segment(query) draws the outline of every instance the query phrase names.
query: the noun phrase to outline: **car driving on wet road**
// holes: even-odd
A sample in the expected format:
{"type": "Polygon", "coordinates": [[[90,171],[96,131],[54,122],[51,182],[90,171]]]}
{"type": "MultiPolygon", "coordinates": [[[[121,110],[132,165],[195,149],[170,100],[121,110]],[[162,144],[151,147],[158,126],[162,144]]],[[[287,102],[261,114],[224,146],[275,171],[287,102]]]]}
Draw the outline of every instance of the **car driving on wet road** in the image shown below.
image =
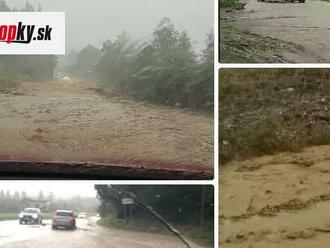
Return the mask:
{"type": "Polygon", "coordinates": [[[25,208],[19,215],[19,223],[22,224],[32,223],[35,224],[41,224],[43,219],[41,211],[39,208],[25,208]]]}
{"type": "Polygon", "coordinates": [[[78,216],[78,218],[83,218],[83,219],[87,218],[87,213],[85,212],[80,212],[78,216]]]}
{"type": "Polygon", "coordinates": [[[53,215],[52,220],[52,229],[56,229],[60,227],[75,229],[76,227],[76,221],[75,216],[73,212],[69,210],[57,210],[55,214],[53,215]]]}

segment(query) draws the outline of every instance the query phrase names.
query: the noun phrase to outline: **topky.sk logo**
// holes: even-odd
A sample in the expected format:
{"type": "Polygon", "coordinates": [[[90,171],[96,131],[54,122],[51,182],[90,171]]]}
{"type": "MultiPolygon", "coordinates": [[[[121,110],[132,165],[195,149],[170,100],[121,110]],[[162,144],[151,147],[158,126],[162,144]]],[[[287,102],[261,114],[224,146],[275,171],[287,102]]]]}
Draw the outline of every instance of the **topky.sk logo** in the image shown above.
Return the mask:
{"type": "Polygon", "coordinates": [[[37,31],[35,37],[34,34],[36,29],[36,25],[25,25],[21,22],[20,22],[16,25],[1,25],[0,23],[0,42],[12,43],[24,43],[28,44],[33,40],[31,39],[40,41],[42,40],[49,41],[51,40],[51,36],[52,28],[48,25],[47,24],[45,28],[40,27],[37,31]]]}
{"type": "Polygon", "coordinates": [[[61,55],[65,54],[65,12],[0,12],[0,54],[54,54],[61,55]]]}

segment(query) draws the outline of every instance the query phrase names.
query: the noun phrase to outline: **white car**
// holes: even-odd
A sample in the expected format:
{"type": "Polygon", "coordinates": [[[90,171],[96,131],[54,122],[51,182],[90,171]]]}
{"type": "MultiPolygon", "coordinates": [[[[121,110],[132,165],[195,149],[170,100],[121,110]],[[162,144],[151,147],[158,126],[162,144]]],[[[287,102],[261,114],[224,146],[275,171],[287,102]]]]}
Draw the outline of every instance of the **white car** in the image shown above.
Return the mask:
{"type": "Polygon", "coordinates": [[[87,218],[87,213],[85,212],[80,212],[78,216],[78,218],[87,218]]]}
{"type": "Polygon", "coordinates": [[[42,224],[42,219],[43,219],[41,211],[39,208],[25,208],[19,215],[19,223],[22,224],[32,223],[35,224],[42,224]]]}
{"type": "Polygon", "coordinates": [[[66,76],[65,75],[62,79],[63,81],[68,82],[71,80],[70,77],[66,76]]]}

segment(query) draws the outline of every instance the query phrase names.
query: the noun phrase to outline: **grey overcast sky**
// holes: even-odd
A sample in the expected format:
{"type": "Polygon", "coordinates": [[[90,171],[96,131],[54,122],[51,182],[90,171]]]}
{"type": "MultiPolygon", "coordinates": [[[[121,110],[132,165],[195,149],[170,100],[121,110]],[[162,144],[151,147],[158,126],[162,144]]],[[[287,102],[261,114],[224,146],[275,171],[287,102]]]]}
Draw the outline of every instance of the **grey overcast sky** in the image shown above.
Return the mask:
{"type": "Polygon", "coordinates": [[[89,182],[75,181],[71,182],[61,181],[0,181],[0,189],[5,191],[10,190],[12,193],[16,191],[20,192],[25,191],[29,197],[37,197],[41,189],[44,193],[46,197],[49,191],[55,193],[55,197],[64,199],[73,197],[78,195],[82,197],[96,197],[96,192],[94,188],[94,184],[89,182]]]}
{"type": "MultiPolygon", "coordinates": [[[[100,46],[104,40],[113,38],[118,34],[126,30],[133,39],[144,40],[151,38],[152,32],[159,22],[164,17],[168,17],[180,31],[186,30],[189,34],[196,49],[200,50],[204,47],[206,35],[213,27],[213,13],[214,0],[92,0],[29,0],[30,3],[36,6],[40,3],[44,11],[65,11],[67,22],[67,46],[68,50],[75,49],[80,49],[90,43],[94,45],[100,46]]],[[[11,7],[24,6],[26,0],[6,0],[11,7]]]]}

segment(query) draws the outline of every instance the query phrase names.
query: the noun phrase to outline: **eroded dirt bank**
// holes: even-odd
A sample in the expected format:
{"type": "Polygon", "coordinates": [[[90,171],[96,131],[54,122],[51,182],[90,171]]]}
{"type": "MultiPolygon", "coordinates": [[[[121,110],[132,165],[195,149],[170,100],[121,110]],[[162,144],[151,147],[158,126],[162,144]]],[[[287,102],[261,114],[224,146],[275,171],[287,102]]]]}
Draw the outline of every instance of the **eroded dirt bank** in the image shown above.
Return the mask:
{"type": "Polygon", "coordinates": [[[221,243],[222,247],[322,247],[326,247],[330,241],[330,146],[318,146],[304,149],[301,153],[284,153],[241,161],[234,161],[222,167],[220,174],[220,223],[221,243]]]}
{"type": "Polygon", "coordinates": [[[21,83],[19,88],[13,90],[9,93],[0,93],[0,159],[21,159],[80,161],[87,161],[99,160],[112,162],[120,160],[161,161],[204,166],[209,169],[213,163],[213,119],[208,116],[183,110],[152,105],[136,102],[114,93],[106,96],[98,93],[97,85],[90,82],[55,82],[33,83],[21,83]]]}
{"type": "Polygon", "coordinates": [[[220,24],[224,38],[229,44],[233,42],[233,50],[229,49],[222,51],[224,55],[224,62],[285,62],[306,63],[329,62],[330,58],[329,46],[330,42],[330,3],[322,1],[308,1],[302,4],[295,3],[271,2],[259,2],[256,0],[246,0],[242,3],[246,3],[244,10],[238,11],[231,13],[221,12],[221,20],[220,24]],[[228,26],[237,28],[242,31],[236,33],[228,30],[228,26]],[[239,46],[239,51],[235,48],[239,46]],[[244,57],[241,56],[243,52],[244,57]]]}

